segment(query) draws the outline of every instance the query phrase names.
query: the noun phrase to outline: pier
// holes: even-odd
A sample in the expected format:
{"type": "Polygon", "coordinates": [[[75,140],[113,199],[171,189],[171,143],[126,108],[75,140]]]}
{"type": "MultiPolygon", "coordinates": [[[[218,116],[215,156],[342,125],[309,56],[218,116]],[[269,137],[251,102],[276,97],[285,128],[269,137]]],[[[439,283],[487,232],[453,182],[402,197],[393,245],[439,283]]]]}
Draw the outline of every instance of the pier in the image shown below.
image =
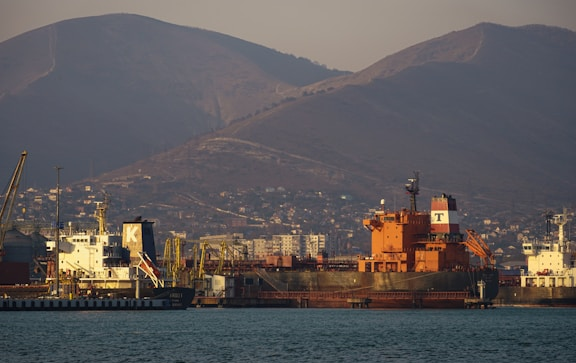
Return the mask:
{"type": "Polygon", "coordinates": [[[40,299],[24,299],[2,298],[0,301],[0,311],[75,311],[98,310],[162,310],[171,309],[170,302],[168,299],[136,299],[132,298],[124,299],[40,299]]]}

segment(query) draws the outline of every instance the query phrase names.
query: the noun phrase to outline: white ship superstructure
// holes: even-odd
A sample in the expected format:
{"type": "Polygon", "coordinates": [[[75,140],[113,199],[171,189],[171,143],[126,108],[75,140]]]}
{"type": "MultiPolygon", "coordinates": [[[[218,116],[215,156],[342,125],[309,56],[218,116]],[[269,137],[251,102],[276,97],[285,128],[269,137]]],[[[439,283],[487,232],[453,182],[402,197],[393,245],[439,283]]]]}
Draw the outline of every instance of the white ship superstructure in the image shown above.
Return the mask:
{"type": "Polygon", "coordinates": [[[58,259],[59,263],[60,279],[64,281],[73,281],[80,290],[88,291],[93,290],[135,290],[141,284],[150,284],[156,287],[165,285],[163,280],[159,280],[160,274],[155,264],[155,248],[152,227],[153,222],[144,221],[139,218],[133,221],[123,223],[123,233],[109,233],[106,226],[106,213],[108,206],[106,201],[98,204],[95,214],[98,224],[98,229],[60,235],[58,259]],[[145,273],[140,275],[139,271],[145,273]]]}
{"type": "Polygon", "coordinates": [[[131,276],[131,268],[122,255],[122,236],[111,234],[94,234],[86,232],[74,234],[70,236],[64,236],[60,242],[60,268],[63,273],[77,279],[82,284],[87,283],[96,287],[117,288],[129,288],[133,287],[133,282],[131,276]]]}
{"type": "Polygon", "coordinates": [[[572,214],[565,211],[561,214],[554,215],[552,220],[558,227],[558,238],[554,241],[548,234],[543,240],[523,243],[523,252],[527,257],[528,272],[521,276],[521,287],[576,287],[576,277],[575,250],[573,244],[566,236],[564,226],[571,221],[572,214]]]}

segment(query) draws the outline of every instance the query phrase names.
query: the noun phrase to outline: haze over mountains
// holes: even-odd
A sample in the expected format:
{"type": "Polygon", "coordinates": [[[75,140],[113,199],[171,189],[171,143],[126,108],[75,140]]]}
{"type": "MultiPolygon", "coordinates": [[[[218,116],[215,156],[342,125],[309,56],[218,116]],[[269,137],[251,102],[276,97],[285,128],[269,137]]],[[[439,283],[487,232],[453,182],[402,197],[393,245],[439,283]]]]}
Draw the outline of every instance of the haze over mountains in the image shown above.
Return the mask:
{"type": "Polygon", "coordinates": [[[445,192],[463,197],[469,203],[493,203],[495,208],[515,203],[572,206],[575,199],[576,157],[576,33],[563,29],[536,25],[514,28],[485,23],[417,44],[356,73],[329,70],[310,61],[216,33],[168,24],[135,15],[113,15],[64,21],[0,43],[0,120],[4,127],[0,144],[2,170],[12,170],[22,149],[29,150],[28,184],[54,184],[54,165],[63,165],[69,182],[85,178],[97,185],[122,184],[128,194],[142,183],[154,184],[147,199],[178,204],[177,193],[205,193],[239,189],[278,187],[294,190],[324,190],[375,202],[398,189],[415,169],[420,171],[423,193],[434,194],[445,192]]]}
{"type": "Polygon", "coordinates": [[[2,169],[13,168],[21,149],[30,151],[29,176],[36,182],[46,186],[46,178],[53,179],[53,165],[65,165],[67,181],[77,180],[122,166],[181,144],[198,135],[224,127],[235,119],[254,113],[282,100],[285,90],[345,73],[326,69],[309,61],[213,32],[173,25],[137,15],[110,15],[69,20],[29,32],[0,44],[0,117],[5,128],[1,139],[2,169]]]}

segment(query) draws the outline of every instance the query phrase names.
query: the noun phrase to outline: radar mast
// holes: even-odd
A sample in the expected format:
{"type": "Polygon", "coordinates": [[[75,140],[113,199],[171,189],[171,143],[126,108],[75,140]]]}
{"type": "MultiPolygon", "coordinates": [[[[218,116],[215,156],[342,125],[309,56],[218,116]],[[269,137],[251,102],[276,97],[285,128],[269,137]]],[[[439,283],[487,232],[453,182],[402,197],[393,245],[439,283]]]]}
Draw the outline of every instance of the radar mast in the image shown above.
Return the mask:
{"type": "Polygon", "coordinates": [[[415,212],[417,209],[416,201],[416,197],[419,193],[419,172],[415,171],[414,174],[414,178],[410,178],[408,179],[409,183],[405,184],[406,191],[410,194],[410,210],[415,212]]]}

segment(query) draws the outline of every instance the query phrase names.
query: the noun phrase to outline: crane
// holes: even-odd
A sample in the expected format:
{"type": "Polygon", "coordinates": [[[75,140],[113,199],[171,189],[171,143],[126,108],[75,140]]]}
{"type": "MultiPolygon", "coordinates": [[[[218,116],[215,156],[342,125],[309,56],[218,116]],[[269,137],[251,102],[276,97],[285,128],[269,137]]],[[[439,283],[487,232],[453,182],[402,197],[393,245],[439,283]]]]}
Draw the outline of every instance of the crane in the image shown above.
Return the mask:
{"type": "Polygon", "coordinates": [[[140,257],[140,262],[137,266],[138,269],[145,273],[146,276],[151,279],[155,287],[158,288],[159,286],[163,288],[164,286],[164,280],[162,279],[161,272],[151,259],[146,252],[138,252],[138,256],[140,257]]]}
{"type": "Polygon", "coordinates": [[[469,229],[465,229],[468,235],[467,239],[463,242],[476,256],[480,257],[483,262],[485,267],[494,267],[495,263],[495,258],[489,247],[476,231],[469,229]]]}
{"type": "Polygon", "coordinates": [[[227,245],[225,241],[222,241],[221,244],[218,266],[214,272],[215,275],[222,275],[225,261],[225,257],[227,250],[227,245]]]}
{"type": "Polygon", "coordinates": [[[20,156],[18,163],[15,169],[6,193],[2,207],[0,211],[0,263],[5,254],[4,247],[4,242],[7,231],[9,227],[9,220],[10,220],[17,192],[20,182],[23,169],[27,156],[27,152],[23,151],[20,156]]]}
{"type": "Polygon", "coordinates": [[[207,249],[209,245],[208,241],[204,241],[201,245],[201,250],[200,261],[197,273],[197,276],[196,276],[198,280],[203,280],[205,276],[205,262],[207,249]]]}
{"type": "Polygon", "coordinates": [[[167,239],[165,244],[164,255],[164,265],[166,272],[170,277],[172,281],[172,287],[176,286],[179,278],[179,273],[182,267],[181,258],[181,249],[182,245],[181,241],[179,237],[175,237],[174,239],[167,239]]]}

